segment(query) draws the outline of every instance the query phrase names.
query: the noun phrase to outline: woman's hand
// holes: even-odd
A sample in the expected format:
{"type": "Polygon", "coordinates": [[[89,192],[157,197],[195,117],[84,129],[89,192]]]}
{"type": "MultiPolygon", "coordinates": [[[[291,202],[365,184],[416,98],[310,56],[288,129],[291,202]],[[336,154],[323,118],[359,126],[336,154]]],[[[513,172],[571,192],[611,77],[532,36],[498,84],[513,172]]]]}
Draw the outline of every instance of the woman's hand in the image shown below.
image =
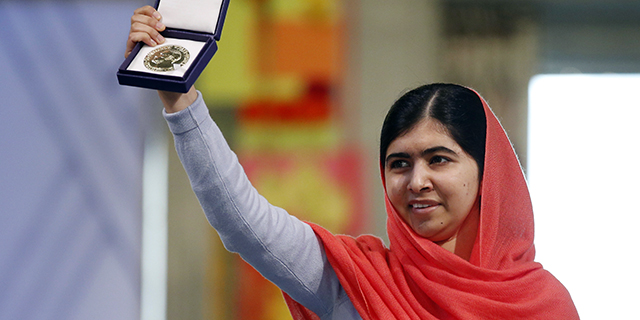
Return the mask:
{"type": "Polygon", "coordinates": [[[127,42],[125,53],[125,58],[129,56],[137,42],[142,42],[152,47],[165,42],[165,38],[159,33],[165,29],[165,25],[161,22],[161,14],[149,5],[136,9],[133,16],[131,18],[131,24],[129,36],[127,42]]]}
{"type": "MultiPolygon", "coordinates": [[[[149,46],[153,47],[157,45],[165,42],[164,37],[159,33],[167,28],[161,21],[162,18],[159,12],[149,5],[136,9],[131,19],[131,24],[130,31],[126,46],[125,54],[125,58],[129,56],[137,42],[142,42],[149,46]]],[[[194,102],[197,97],[197,93],[193,85],[186,94],[162,91],[158,91],[158,93],[167,113],[171,113],[179,111],[186,108],[194,102]]]]}

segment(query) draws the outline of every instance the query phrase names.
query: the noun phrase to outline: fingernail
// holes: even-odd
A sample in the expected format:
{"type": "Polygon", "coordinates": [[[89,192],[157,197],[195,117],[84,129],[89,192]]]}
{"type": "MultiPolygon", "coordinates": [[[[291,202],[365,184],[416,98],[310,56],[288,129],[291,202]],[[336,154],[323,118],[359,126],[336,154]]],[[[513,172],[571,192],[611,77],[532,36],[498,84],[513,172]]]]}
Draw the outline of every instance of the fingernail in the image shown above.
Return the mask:
{"type": "Polygon", "coordinates": [[[153,17],[159,20],[161,19],[161,14],[160,16],[159,12],[156,11],[153,13],[153,17]]]}
{"type": "Polygon", "coordinates": [[[158,44],[152,39],[150,40],[151,46],[155,46],[158,44]]]}
{"type": "Polygon", "coordinates": [[[163,30],[164,26],[161,22],[158,22],[156,25],[156,29],[159,30],[163,30]]]}
{"type": "Polygon", "coordinates": [[[163,43],[165,40],[163,36],[159,34],[157,37],[157,42],[159,43],[163,43]]]}

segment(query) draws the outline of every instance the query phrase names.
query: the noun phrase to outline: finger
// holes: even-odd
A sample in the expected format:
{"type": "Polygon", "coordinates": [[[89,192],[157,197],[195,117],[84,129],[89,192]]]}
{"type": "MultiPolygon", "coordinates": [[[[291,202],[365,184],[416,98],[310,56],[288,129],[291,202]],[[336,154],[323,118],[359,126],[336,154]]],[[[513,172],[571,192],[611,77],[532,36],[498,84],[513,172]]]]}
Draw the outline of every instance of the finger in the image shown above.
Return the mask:
{"type": "Polygon", "coordinates": [[[129,34],[125,51],[125,59],[129,55],[135,46],[137,42],[142,42],[149,46],[153,47],[157,45],[165,42],[165,38],[161,35],[155,31],[148,29],[155,33],[155,36],[153,37],[147,32],[133,32],[129,34]]]}
{"type": "Polygon", "coordinates": [[[161,20],[161,16],[158,11],[154,8],[148,5],[142,7],[135,10],[134,11],[134,15],[139,14],[148,16],[156,18],[157,20],[161,20]]]}
{"type": "Polygon", "coordinates": [[[153,45],[164,42],[164,38],[157,29],[145,24],[137,23],[132,25],[128,35],[131,40],[143,41],[149,45],[152,45],[145,41],[149,38],[155,42],[153,45]],[[144,35],[148,35],[148,37],[144,35]]]}
{"type": "Polygon", "coordinates": [[[165,25],[160,21],[157,19],[153,17],[148,16],[139,14],[137,14],[131,17],[131,25],[132,27],[137,24],[140,24],[147,25],[159,31],[163,31],[165,29],[165,25]]]}
{"type": "Polygon", "coordinates": [[[134,32],[129,34],[129,37],[127,41],[127,50],[131,50],[135,47],[136,43],[141,42],[145,43],[147,45],[152,47],[164,42],[164,38],[158,34],[155,39],[148,33],[144,32],[134,32]],[[158,39],[160,40],[155,40],[158,39]]]}
{"type": "Polygon", "coordinates": [[[131,33],[127,42],[128,46],[126,47],[133,47],[138,42],[142,42],[149,46],[155,46],[159,43],[148,34],[146,33],[131,33]]]}

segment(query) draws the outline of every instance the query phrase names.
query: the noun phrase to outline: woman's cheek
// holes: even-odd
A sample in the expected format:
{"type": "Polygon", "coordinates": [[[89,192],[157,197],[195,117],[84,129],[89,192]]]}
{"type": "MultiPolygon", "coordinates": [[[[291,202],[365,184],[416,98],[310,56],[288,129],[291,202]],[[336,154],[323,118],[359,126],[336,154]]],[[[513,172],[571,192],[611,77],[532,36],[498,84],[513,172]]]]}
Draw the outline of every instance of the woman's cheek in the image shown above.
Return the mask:
{"type": "Polygon", "coordinates": [[[402,182],[397,175],[390,175],[388,180],[387,181],[387,194],[393,205],[396,206],[399,199],[402,195],[402,182]]]}

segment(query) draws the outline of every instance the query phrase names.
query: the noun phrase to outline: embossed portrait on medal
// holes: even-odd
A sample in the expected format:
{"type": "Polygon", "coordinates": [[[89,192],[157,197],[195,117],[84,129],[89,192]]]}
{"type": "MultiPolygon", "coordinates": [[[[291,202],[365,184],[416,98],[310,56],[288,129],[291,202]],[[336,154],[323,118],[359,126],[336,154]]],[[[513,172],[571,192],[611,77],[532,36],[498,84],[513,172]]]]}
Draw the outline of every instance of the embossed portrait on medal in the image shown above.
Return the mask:
{"type": "Polygon", "coordinates": [[[171,71],[175,70],[174,65],[184,66],[189,61],[190,55],[187,49],[178,45],[166,45],[153,50],[147,54],[144,60],[144,66],[148,69],[154,71],[171,71]]]}

